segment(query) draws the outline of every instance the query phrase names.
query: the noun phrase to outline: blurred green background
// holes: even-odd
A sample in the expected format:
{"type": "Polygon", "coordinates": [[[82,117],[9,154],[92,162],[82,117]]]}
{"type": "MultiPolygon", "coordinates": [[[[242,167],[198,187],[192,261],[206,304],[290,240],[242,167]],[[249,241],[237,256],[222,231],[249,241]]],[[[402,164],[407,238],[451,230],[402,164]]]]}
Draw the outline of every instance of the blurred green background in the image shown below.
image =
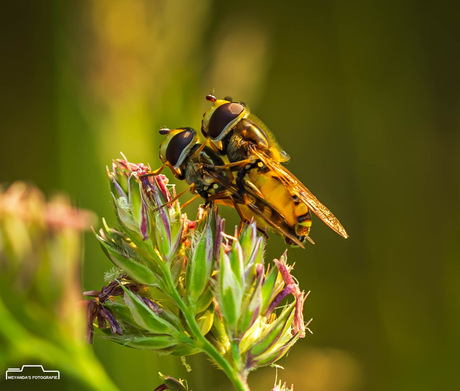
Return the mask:
{"type": "MultiPolygon", "coordinates": [[[[318,245],[288,251],[303,289],[312,291],[306,303],[306,319],[313,318],[310,328],[315,333],[300,341],[280,364],[287,368],[278,375],[301,391],[405,390],[460,390],[460,243],[459,238],[460,66],[459,1],[392,1],[280,1],[140,0],[108,0],[65,2],[57,1],[17,1],[3,4],[0,18],[1,56],[0,182],[33,181],[48,194],[67,192],[78,206],[90,209],[113,222],[114,216],[104,168],[122,151],[132,161],[158,166],[159,127],[200,126],[201,116],[209,105],[203,97],[210,92],[243,101],[272,129],[291,156],[289,167],[341,220],[351,237],[344,241],[315,218],[311,235],[318,245]]],[[[177,377],[186,377],[194,390],[229,390],[228,382],[203,356],[188,359],[194,370],[188,374],[177,357],[158,357],[152,352],[130,350],[98,339],[93,347],[114,382],[123,390],[155,388],[159,383],[158,371],[177,377]]],[[[112,266],[89,233],[85,243],[85,262],[82,273],[84,289],[99,289],[103,284],[103,272],[112,266]]],[[[249,376],[253,390],[268,390],[275,378],[275,370],[268,367],[249,376]]],[[[282,238],[273,235],[267,249],[267,258],[278,257],[285,248],[282,238]]],[[[229,229],[237,220],[234,211],[225,209],[229,229]]],[[[186,210],[193,218],[197,203],[186,210]]]]}

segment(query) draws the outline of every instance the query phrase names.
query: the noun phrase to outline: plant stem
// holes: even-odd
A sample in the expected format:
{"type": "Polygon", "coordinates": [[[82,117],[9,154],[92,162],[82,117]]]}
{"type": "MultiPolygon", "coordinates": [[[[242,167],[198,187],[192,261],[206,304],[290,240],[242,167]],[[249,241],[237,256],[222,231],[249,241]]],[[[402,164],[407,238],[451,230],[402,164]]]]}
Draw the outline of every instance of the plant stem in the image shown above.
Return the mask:
{"type": "Polygon", "coordinates": [[[218,351],[202,334],[195,320],[194,315],[190,313],[189,309],[180,296],[173,282],[170,271],[167,265],[165,263],[164,272],[169,289],[169,293],[182,312],[186,320],[191,332],[199,347],[217,363],[231,381],[237,391],[250,391],[250,390],[245,377],[239,373],[232,366],[218,351]]]}

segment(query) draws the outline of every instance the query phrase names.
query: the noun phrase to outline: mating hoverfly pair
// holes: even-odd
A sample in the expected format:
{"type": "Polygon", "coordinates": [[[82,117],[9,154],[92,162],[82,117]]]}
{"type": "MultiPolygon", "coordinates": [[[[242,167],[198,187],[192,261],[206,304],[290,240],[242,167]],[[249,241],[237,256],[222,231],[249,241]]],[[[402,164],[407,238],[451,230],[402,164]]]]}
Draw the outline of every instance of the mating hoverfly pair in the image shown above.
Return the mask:
{"type": "Polygon", "coordinates": [[[159,174],[167,165],[171,170],[177,179],[184,180],[190,185],[185,191],[177,195],[176,199],[189,190],[196,194],[187,204],[200,196],[205,200],[206,204],[219,204],[234,207],[243,222],[254,219],[261,230],[270,229],[285,237],[287,243],[303,247],[304,240],[314,243],[309,236],[311,224],[311,211],[315,214],[329,227],[344,238],[348,237],[347,233],[336,217],[290,172],[281,164],[288,160],[289,156],[278,144],[270,131],[243,103],[233,102],[231,98],[217,99],[210,94],[205,98],[212,103],[212,107],[206,111],[203,117],[201,130],[205,140],[202,144],[193,128],[160,129],[160,134],[167,136],[160,146],[160,158],[163,164],[154,174],[159,174]]]}

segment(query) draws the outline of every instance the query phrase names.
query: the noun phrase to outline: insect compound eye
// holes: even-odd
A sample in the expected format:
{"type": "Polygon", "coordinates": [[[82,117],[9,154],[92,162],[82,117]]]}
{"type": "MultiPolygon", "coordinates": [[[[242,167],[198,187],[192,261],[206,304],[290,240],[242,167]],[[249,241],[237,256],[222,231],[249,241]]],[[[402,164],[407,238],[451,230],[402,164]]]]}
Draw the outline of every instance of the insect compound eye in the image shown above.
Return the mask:
{"type": "Polygon", "coordinates": [[[218,138],[224,130],[228,124],[229,124],[234,120],[244,111],[244,107],[241,103],[226,103],[219,106],[214,112],[209,122],[209,134],[211,138],[218,138]]]}
{"type": "Polygon", "coordinates": [[[173,136],[168,145],[166,151],[166,159],[171,165],[176,166],[180,159],[183,153],[194,139],[195,137],[195,130],[190,128],[184,128],[183,131],[173,136]]]}

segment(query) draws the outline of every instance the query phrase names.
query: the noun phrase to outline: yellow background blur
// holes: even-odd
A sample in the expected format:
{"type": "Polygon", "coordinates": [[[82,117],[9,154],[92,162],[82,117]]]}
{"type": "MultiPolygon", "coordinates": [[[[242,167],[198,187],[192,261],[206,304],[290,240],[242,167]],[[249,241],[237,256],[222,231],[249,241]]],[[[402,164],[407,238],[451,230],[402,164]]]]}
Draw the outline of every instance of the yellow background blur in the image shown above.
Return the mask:
{"type": "MultiPolygon", "coordinates": [[[[72,1],[17,1],[2,5],[0,29],[1,51],[0,183],[20,179],[34,182],[48,194],[68,192],[76,204],[114,221],[105,168],[122,151],[132,162],[144,162],[158,168],[159,127],[191,126],[199,129],[202,114],[209,105],[203,97],[210,92],[245,102],[272,130],[291,157],[289,167],[342,221],[351,237],[344,241],[315,218],[311,235],[318,245],[289,250],[288,256],[303,289],[312,291],[306,303],[305,315],[314,334],[299,342],[280,364],[286,368],[279,376],[300,391],[419,391],[460,389],[460,242],[459,238],[460,66],[459,1],[297,1],[125,0],[72,1]]],[[[194,390],[230,390],[229,383],[203,356],[187,359],[194,369],[188,375],[177,357],[157,357],[153,352],[131,350],[97,339],[94,348],[111,377],[122,390],[152,390],[159,384],[158,371],[177,377],[186,377],[194,390]]],[[[103,274],[111,265],[90,233],[86,236],[83,289],[99,289],[103,284],[103,274]]],[[[250,375],[252,390],[269,390],[276,372],[270,367],[250,375]]],[[[267,260],[280,256],[285,247],[282,238],[272,235],[267,251],[267,260]]],[[[225,209],[228,230],[237,220],[234,211],[225,209]]],[[[193,218],[197,202],[186,210],[193,218]]],[[[80,389],[69,382],[68,389],[80,389]]]]}

